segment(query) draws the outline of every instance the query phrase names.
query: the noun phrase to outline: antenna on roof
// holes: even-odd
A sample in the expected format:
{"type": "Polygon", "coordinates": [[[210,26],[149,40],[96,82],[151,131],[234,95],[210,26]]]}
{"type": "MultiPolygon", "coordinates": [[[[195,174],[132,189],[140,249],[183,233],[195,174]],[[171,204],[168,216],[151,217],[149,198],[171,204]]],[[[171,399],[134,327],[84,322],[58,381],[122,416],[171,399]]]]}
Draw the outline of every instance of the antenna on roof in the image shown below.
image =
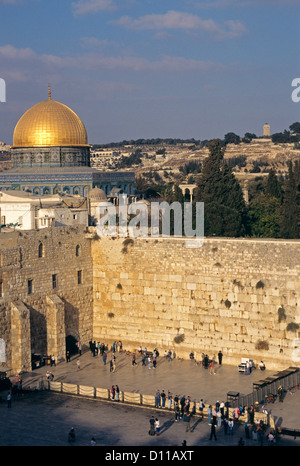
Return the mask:
{"type": "Polygon", "coordinates": [[[51,84],[48,84],[48,100],[51,100],[51,84]]]}

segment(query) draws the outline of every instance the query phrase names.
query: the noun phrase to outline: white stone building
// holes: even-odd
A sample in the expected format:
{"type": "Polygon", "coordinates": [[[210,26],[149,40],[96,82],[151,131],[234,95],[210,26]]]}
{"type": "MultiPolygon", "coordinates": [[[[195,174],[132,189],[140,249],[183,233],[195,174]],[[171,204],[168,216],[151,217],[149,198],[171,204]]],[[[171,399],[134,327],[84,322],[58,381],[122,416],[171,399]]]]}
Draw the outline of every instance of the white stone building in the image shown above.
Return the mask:
{"type": "Polygon", "coordinates": [[[45,228],[52,226],[77,225],[81,225],[88,226],[88,211],[86,199],[79,196],[62,195],[58,194],[54,195],[36,195],[29,192],[8,190],[0,192],[0,220],[1,230],[14,229],[27,230],[45,228]]]}

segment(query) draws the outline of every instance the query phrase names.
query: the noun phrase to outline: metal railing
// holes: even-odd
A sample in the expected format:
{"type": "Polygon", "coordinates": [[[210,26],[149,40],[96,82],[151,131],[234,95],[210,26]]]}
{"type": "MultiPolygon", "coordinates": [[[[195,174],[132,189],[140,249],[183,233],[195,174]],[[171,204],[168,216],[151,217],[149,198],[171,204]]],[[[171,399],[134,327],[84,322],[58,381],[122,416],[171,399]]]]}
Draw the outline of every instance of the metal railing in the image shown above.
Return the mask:
{"type": "Polygon", "coordinates": [[[296,390],[300,388],[300,368],[290,368],[285,371],[282,371],[258,382],[253,384],[253,392],[247,395],[239,395],[229,401],[231,407],[250,406],[252,405],[263,404],[274,401],[279,395],[279,387],[282,387],[282,393],[285,397],[288,393],[293,394],[296,390]]]}

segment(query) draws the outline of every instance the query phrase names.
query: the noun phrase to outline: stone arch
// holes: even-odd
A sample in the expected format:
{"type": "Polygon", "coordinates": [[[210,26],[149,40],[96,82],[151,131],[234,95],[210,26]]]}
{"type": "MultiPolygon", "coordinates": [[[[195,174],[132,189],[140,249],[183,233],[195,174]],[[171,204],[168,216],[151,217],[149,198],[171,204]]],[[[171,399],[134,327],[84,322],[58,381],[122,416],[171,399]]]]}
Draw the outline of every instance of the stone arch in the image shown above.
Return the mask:
{"type": "Polygon", "coordinates": [[[70,355],[78,353],[77,340],[73,335],[67,335],[66,338],[66,351],[69,351],[70,355]]]}

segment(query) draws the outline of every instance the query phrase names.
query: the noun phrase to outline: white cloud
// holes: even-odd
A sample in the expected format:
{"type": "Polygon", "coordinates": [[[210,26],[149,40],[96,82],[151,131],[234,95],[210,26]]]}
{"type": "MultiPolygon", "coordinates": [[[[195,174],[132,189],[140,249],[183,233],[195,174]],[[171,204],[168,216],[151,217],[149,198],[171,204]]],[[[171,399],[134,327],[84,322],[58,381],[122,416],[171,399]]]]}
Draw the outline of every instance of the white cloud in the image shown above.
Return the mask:
{"type": "Polygon", "coordinates": [[[235,6],[233,7],[255,6],[273,5],[272,6],[278,5],[282,5],[286,6],[291,5],[300,5],[300,0],[205,0],[194,3],[197,8],[205,9],[214,8],[225,8],[235,6]]]}
{"type": "Polygon", "coordinates": [[[92,13],[96,13],[100,11],[113,11],[115,8],[114,2],[111,0],[80,0],[72,3],[72,6],[73,12],[75,16],[79,16],[88,14],[92,13]]]}
{"type": "Polygon", "coordinates": [[[246,31],[246,27],[240,21],[230,20],[226,22],[223,26],[218,25],[213,19],[203,19],[196,15],[172,10],[171,10],[164,14],[152,14],[139,17],[141,18],[134,19],[128,16],[122,16],[119,20],[113,21],[113,23],[132,30],[160,30],[158,31],[169,30],[198,31],[211,34],[217,37],[230,37],[240,35],[246,31]]]}
{"type": "Polygon", "coordinates": [[[204,71],[214,68],[220,68],[222,65],[212,62],[175,56],[164,55],[155,60],[150,60],[137,56],[128,55],[110,56],[105,56],[100,53],[92,53],[79,55],[75,57],[69,56],[60,57],[56,55],[44,54],[39,55],[31,49],[18,49],[10,44],[0,47],[0,57],[3,64],[7,60],[5,65],[7,69],[15,64],[20,68],[20,60],[22,60],[23,66],[27,66],[27,72],[32,66],[32,70],[36,70],[36,66],[40,67],[44,66],[51,71],[76,69],[79,70],[125,70],[137,72],[144,72],[142,71],[155,72],[189,71],[198,70],[204,71]]]}

